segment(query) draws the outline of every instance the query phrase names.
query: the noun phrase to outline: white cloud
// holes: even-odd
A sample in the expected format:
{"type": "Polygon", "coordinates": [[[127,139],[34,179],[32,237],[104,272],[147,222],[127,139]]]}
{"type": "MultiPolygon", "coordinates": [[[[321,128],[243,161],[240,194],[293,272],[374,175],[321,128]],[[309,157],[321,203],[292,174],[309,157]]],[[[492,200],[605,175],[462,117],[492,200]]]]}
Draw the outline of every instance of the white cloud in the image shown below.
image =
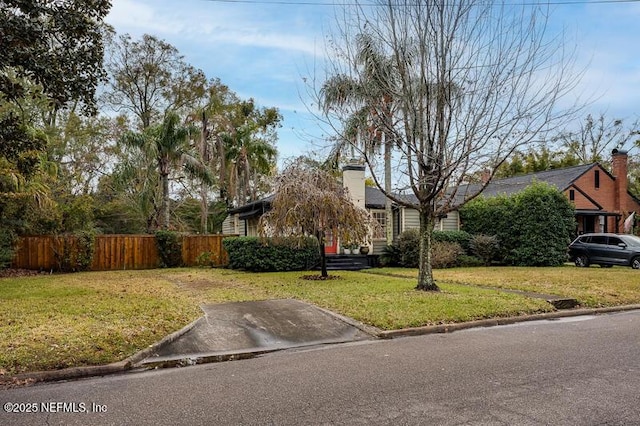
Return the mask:
{"type": "Polygon", "coordinates": [[[275,23],[271,20],[263,19],[260,15],[245,7],[236,6],[232,8],[218,3],[200,1],[195,4],[186,0],[183,7],[176,10],[174,3],[159,1],[151,3],[147,0],[114,0],[111,12],[107,18],[108,22],[121,32],[127,32],[139,35],[146,32],[165,38],[171,37],[173,43],[179,38],[200,45],[211,47],[219,44],[218,48],[231,49],[235,46],[262,48],[301,53],[313,56],[322,54],[324,50],[317,42],[318,37],[322,42],[321,34],[317,37],[308,33],[309,28],[300,23],[290,26],[275,23]]]}
{"type": "Polygon", "coordinates": [[[155,35],[168,34],[178,34],[183,30],[182,25],[169,22],[155,10],[155,8],[146,3],[134,0],[114,0],[112,3],[112,8],[106,19],[107,22],[115,27],[119,33],[130,33],[136,35],[141,35],[144,33],[150,33],[155,35]]]}

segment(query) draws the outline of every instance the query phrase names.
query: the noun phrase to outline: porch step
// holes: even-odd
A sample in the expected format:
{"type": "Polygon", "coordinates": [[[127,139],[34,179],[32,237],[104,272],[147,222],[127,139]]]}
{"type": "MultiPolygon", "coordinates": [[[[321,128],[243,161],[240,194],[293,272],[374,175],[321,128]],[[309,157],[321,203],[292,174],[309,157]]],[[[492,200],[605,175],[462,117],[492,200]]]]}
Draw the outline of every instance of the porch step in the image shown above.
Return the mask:
{"type": "MultiPolygon", "coordinates": [[[[327,270],[359,270],[372,268],[373,260],[367,255],[327,255],[327,270]]],[[[319,265],[316,269],[320,269],[319,265]]]]}

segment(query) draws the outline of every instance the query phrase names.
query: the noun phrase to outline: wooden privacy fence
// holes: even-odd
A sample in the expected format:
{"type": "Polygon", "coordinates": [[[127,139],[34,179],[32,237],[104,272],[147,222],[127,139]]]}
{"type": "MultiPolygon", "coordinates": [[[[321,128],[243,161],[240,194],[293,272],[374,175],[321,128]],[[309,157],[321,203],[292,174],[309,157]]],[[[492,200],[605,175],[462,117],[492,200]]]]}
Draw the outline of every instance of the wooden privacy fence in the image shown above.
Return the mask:
{"type": "MultiPolygon", "coordinates": [[[[161,261],[157,247],[155,235],[96,235],[93,257],[89,270],[97,271],[135,269],[154,269],[160,266],[161,261]]],[[[60,237],[49,235],[20,237],[12,267],[35,270],[59,270],[64,252],[66,244],[71,244],[66,248],[69,253],[77,249],[77,239],[73,237],[60,237]]],[[[228,262],[227,254],[222,245],[222,240],[230,235],[188,235],[182,237],[182,261],[185,266],[195,266],[199,264],[218,266],[225,266],[228,262]]]]}

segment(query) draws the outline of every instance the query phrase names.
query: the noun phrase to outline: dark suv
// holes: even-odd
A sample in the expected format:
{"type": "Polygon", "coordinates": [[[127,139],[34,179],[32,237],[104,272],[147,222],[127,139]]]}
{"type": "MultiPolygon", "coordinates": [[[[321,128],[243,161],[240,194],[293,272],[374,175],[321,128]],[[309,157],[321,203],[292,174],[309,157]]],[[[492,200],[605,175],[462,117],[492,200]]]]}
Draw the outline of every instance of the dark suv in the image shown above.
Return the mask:
{"type": "Polygon", "coordinates": [[[630,266],[635,269],[640,269],[640,237],[629,235],[623,235],[600,233],[595,233],[591,234],[584,234],[575,239],[569,246],[569,256],[576,266],[582,267],[586,267],[592,264],[597,264],[603,267],[610,267],[614,265],[630,266]]]}

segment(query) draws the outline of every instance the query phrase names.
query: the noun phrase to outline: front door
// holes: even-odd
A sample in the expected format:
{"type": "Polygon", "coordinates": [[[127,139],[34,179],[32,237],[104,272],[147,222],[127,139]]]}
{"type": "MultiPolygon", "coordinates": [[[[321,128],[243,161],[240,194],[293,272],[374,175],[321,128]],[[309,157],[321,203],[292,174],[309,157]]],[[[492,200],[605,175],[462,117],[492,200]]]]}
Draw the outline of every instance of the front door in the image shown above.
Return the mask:
{"type": "Polygon", "coordinates": [[[586,233],[594,233],[595,231],[595,221],[596,217],[594,216],[584,216],[583,219],[583,232],[586,233]]]}
{"type": "Polygon", "coordinates": [[[325,236],[325,254],[337,254],[337,238],[334,237],[334,232],[328,231],[325,236]]]}

